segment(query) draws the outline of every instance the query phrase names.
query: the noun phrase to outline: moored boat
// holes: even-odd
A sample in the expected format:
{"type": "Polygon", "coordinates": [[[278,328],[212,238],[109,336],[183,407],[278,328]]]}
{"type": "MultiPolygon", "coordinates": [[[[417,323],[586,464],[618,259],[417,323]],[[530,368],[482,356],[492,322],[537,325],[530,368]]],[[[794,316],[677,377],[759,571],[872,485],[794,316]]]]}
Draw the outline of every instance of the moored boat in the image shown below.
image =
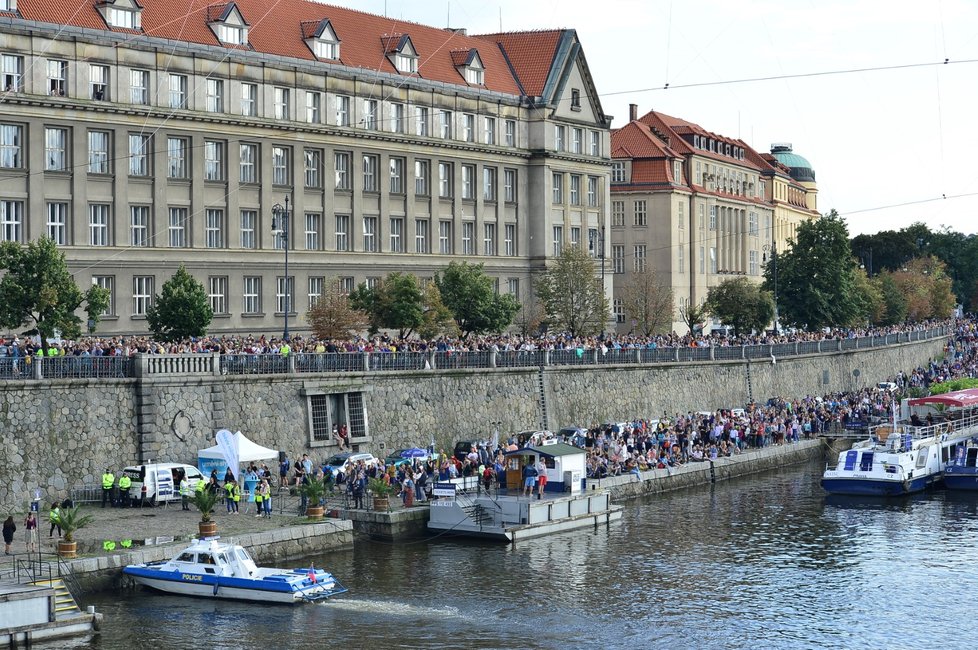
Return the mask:
{"type": "Polygon", "coordinates": [[[330,573],[313,567],[293,569],[286,569],[258,567],[246,549],[236,544],[223,542],[217,538],[197,539],[169,561],[129,565],[122,572],[139,584],[166,593],[212,598],[281,603],[294,603],[321,600],[347,591],[330,573]]]}
{"type": "Polygon", "coordinates": [[[978,445],[973,438],[967,442],[956,446],[952,458],[946,465],[944,478],[945,486],[951,490],[978,491],[978,445]]]}

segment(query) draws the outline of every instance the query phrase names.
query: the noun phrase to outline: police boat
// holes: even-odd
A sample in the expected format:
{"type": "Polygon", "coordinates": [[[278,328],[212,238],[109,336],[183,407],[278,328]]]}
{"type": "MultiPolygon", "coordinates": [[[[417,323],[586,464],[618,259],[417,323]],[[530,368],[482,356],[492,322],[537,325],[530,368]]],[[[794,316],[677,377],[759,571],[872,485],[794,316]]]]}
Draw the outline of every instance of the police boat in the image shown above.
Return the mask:
{"type": "Polygon", "coordinates": [[[292,569],[266,568],[258,567],[246,549],[236,544],[223,542],[218,538],[196,539],[172,559],[165,561],[129,565],[124,568],[123,573],[137,583],[161,592],[209,598],[284,603],[289,604],[322,600],[347,591],[331,573],[313,567],[292,569]]]}

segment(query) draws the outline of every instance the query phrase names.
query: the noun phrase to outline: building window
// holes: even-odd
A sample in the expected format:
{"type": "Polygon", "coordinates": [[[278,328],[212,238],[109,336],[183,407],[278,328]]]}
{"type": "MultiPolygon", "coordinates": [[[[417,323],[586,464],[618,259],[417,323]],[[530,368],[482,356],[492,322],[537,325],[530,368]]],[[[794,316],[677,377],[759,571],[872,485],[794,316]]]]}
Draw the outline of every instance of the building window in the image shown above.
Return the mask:
{"type": "Polygon", "coordinates": [[[262,278],[258,276],[245,276],[243,279],[242,310],[244,314],[251,314],[253,315],[261,313],[261,286],[262,278]]]}
{"type": "Polygon", "coordinates": [[[504,134],[505,141],[505,145],[511,147],[515,147],[517,143],[516,132],[516,120],[505,120],[504,124],[505,136],[504,134]]]}
{"type": "Polygon", "coordinates": [[[323,34],[314,42],[314,52],[318,59],[337,60],[340,58],[340,43],[334,40],[330,40],[330,34],[328,30],[323,30],[323,34]]]}
{"type": "Polygon", "coordinates": [[[168,163],[168,178],[175,179],[185,179],[188,175],[188,164],[187,157],[188,141],[184,138],[178,138],[170,137],[167,141],[168,163]]]}
{"type": "Polygon", "coordinates": [[[485,223],[484,226],[483,254],[487,256],[494,256],[497,254],[496,247],[496,225],[492,223],[485,223]]]}
{"type": "Polygon", "coordinates": [[[89,131],[88,136],[89,158],[88,169],[88,173],[93,174],[109,174],[109,133],[105,131],[89,131]]]}
{"type": "Polygon", "coordinates": [[[92,285],[104,289],[108,292],[108,303],[106,308],[99,316],[113,316],[115,313],[115,309],[114,276],[92,276],[92,285]]]}
{"type": "Polygon", "coordinates": [[[306,91],[305,94],[306,122],[312,124],[319,124],[321,120],[321,97],[320,93],[311,91],[306,91]]]}
{"type": "Polygon", "coordinates": [[[475,255],[474,242],[474,223],[470,221],[466,221],[462,223],[462,255],[475,255]]]}
{"type": "Polygon", "coordinates": [[[452,198],[453,165],[451,163],[439,162],[439,198],[452,198]]]}
{"type": "Polygon", "coordinates": [[[290,106],[290,88],[275,87],[273,93],[273,101],[274,115],[275,119],[284,120],[289,120],[291,115],[290,106]]]}
{"type": "Polygon", "coordinates": [[[64,97],[67,93],[67,79],[68,65],[67,61],[61,60],[47,60],[47,67],[48,93],[51,96],[57,96],[64,97]]]}
{"type": "Polygon", "coordinates": [[[554,172],[552,175],[552,202],[555,204],[563,204],[563,174],[560,172],[554,172]]]}
{"type": "Polygon", "coordinates": [[[572,139],[571,142],[571,151],[576,154],[579,154],[583,153],[583,130],[580,128],[573,128],[571,132],[572,139]]]}
{"type": "Polygon", "coordinates": [[[258,182],[257,162],[258,158],[258,144],[252,143],[241,143],[239,147],[239,182],[245,184],[254,183],[258,182]]]}
{"type": "Polygon", "coordinates": [[[463,114],[463,140],[470,143],[475,141],[475,116],[471,114],[463,114]]]}
{"type": "Polygon", "coordinates": [[[321,276],[310,276],[308,279],[308,288],[307,290],[308,306],[311,309],[316,306],[322,296],[325,284],[325,279],[321,276]]]}
{"type": "Polygon", "coordinates": [[[624,201],[614,200],[612,203],[612,215],[611,226],[624,226],[625,222],[625,205],[624,201]]]}
{"type": "Polygon", "coordinates": [[[646,245],[634,245],[634,260],[633,271],[637,273],[641,273],[645,271],[646,267],[646,253],[647,249],[646,245]]]}
{"type": "Polygon", "coordinates": [[[462,197],[465,200],[475,200],[475,165],[462,164],[461,169],[462,197]]]}
{"type": "Polygon", "coordinates": [[[709,230],[714,232],[717,228],[717,206],[711,205],[709,208],[709,230]]]}
{"type": "Polygon", "coordinates": [[[496,145],[496,119],[493,117],[484,117],[484,143],[487,145],[496,145]]]}
{"type": "Polygon", "coordinates": [[[47,205],[47,212],[46,233],[48,238],[58,245],[64,245],[67,243],[66,238],[66,222],[67,218],[68,204],[63,202],[49,202],[47,205]]]}
{"type": "Polygon", "coordinates": [[[418,73],[418,57],[406,54],[399,53],[394,56],[394,65],[399,72],[413,74],[418,73]]]}
{"type": "Polygon", "coordinates": [[[150,232],[149,228],[150,210],[148,206],[130,206],[130,246],[137,247],[148,247],[150,244],[150,232]]]}
{"type": "Polygon", "coordinates": [[[272,147],[272,157],[273,185],[286,186],[290,185],[289,157],[291,150],[287,148],[278,146],[272,147]]]}
{"type": "Polygon", "coordinates": [[[634,208],[633,221],[634,226],[647,226],[647,203],[644,199],[639,201],[635,201],[633,205],[634,208]]]}
{"type": "Polygon", "coordinates": [[[403,247],[403,228],[404,220],[401,218],[394,218],[392,217],[389,222],[389,237],[390,245],[389,252],[394,253],[400,253],[404,252],[403,247]]]}
{"type": "Polygon", "coordinates": [[[580,246],[581,238],[581,228],[576,226],[572,226],[570,230],[571,241],[570,242],[572,247],[577,248],[580,246]]]}
{"type": "Polygon", "coordinates": [[[253,117],[257,116],[257,84],[247,83],[241,83],[241,115],[246,116],[253,117]]]}
{"type": "Polygon", "coordinates": [[[355,285],[355,279],[351,276],[338,277],[337,288],[342,295],[350,295],[354,291],[355,285]]]}
{"type": "Polygon", "coordinates": [[[224,235],[224,211],[220,209],[207,209],[205,213],[205,244],[207,248],[225,248],[224,235]]]}
{"type": "Polygon", "coordinates": [[[241,249],[257,249],[257,224],[258,218],[257,211],[253,210],[240,210],[240,227],[241,249]]]}
{"type": "Polygon", "coordinates": [[[169,86],[169,107],[175,109],[187,107],[187,76],[178,74],[169,74],[168,80],[169,86]]]}
{"type": "Polygon", "coordinates": [[[614,274],[623,274],[625,271],[625,245],[612,245],[611,249],[612,265],[614,274]]]}
{"type": "Polygon", "coordinates": [[[682,176],[682,162],[679,160],[673,160],[673,171],[674,183],[678,184],[682,184],[683,181],[682,176]]]}
{"type": "Polygon", "coordinates": [[[94,246],[109,246],[109,224],[110,206],[107,204],[90,204],[89,209],[89,228],[90,234],[89,241],[89,245],[94,246]]]}
{"type": "Polygon", "coordinates": [[[709,250],[710,260],[710,274],[717,274],[717,261],[716,248],[711,246],[709,250]]]}
{"type": "Polygon", "coordinates": [[[363,248],[364,252],[377,252],[377,217],[371,216],[363,217],[363,248]]]}
{"type": "Polygon", "coordinates": [[[354,393],[316,394],[308,396],[308,417],[312,427],[312,441],[329,441],[334,437],[332,432],[335,426],[343,425],[347,427],[351,438],[361,438],[367,435],[367,420],[363,404],[363,393],[354,393]]]}
{"type": "Polygon", "coordinates": [[[565,127],[561,125],[555,125],[554,132],[554,151],[560,152],[565,150],[565,127]]]}
{"type": "Polygon", "coordinates": [[[348,232],[349,233],[350,216],[346,215],[335,215],[335,247],[337,251],[349,251],[350,249],[348,232]]]}
{"type": "Polygon", "coordinates": [[[680,245],[677,249],[677,254],[678,274],[685,274],[685,245],[680,245]]]}
{"type": "Polygon", "coordinates": [[[23,226],[23,215],[24,205],[22,201],[2,200],[0,203],[0,229],[2,229],[2,241],[7,242],[22,242],[23,226]]]}
{"type": "Polygon", "coordinates": [[[129,74],[130,86],[130,103],[136,105],[147,105],[150,103],[149,98],[149,72],[144,70],[130,70],[129,74]]]}
{"type": "MultiPolygon", "coordinates": [[[[5,54],[0,57],[0,64],[3,80],[2,87],[4,92],[23,92],[23,57],[14,55],[5,54]]],[[[103,69],[104,66],[97,66],[103,69]]]]}
{"type": "Polygon", "coordinates": [[[452,112],[445,110],[439,111],[440,138],[445,139],[451,139],[453,135],[452,112]]]}
{"type": "Polygon", "coordinates": [[[295,309],[294,301],[291,299],[294,294],[294,276],[285,277],[279,275],[276,279],[276,314],[293,313],[295,309]]]}
{"type": "Polygon", "coordinates": [[[587,205],[590,207],[597,207],[598,204],[597,199],[598,177],[593,176],[589,176],[587,182],[587,205]]]}
{"type": "Polygon", "coordinates": [[[698,226],[700,230],[704,230],[706,226],[705,217],[705,206],[699,203],[697,213],[698,211],[698,226]]]}
{"type": "Polygon", "coordinates": [[[677,203],[677,221],[678,229],[685,229],[685,216],[684,203],[681,199],[681,201],[677,203]]]}
{"type": "Polygon", "coordinates": [[[613,301],[613,313],[616,324],[621,324],[625,323],[625,314],[624,310],[623,299],[619,298],[615,298],[613,301]]]}
{"type": "Polygon", "coordinates": [[[219,79],[213,79],[207,78],[205,84],[205,108],[206,112],[219,113],[224,113],[224,81],[219,79]]]}
{"type": "Polygon", "coordinates": [[[335,109],[336,126],[346,127],[350,126],[350,98],[346,96],[337,96],[335,99],[335,109]]]}
{"type": "Polygon", "coordinates": [[[45,171],[68,171],[67,152],[67,130],[59,128],[45,128],[45,171]]]}
{"type": "Polygon", "coordinates": [[[306,250],[321,250],[321,235],[322,215],[315,213],[305,213],[305,246],[306,250]]]}
{"type": "Polygon", "coordinates": [[[219,23],[214,25],[217,37],[222,43],[234,45],[243,45],[247,43],[247,29],[242,26],[223,23],[219,23]]]}
{"type": "Polygon", "coordinates": [[[216,141],[204,141],[204,179],[210,181],[224,181],[224,143],[216,141]]]}
{"type": "Polygon", "coordinates": [[[378,188],[377,177],[379,161],[377,155],[365,154],[363,157],[363,192],[377,192],[378,188]]]}
{"type": "Polygon", "coordinates": [[[599,240],[599,232],[597,228],[588,228],[589,256],[593,258],[603,257],[603,250],[598,250],[602,247],[604,242],[599,240]]]}
{"type": "Polygon", "coordinates": [[[122,7],[110,6],[106,8],[106,21],[110,27],[129,29],[135,29],[139,28],[138,11],[122,7]]]}
{"type": "Polygon", "coordinates": [[[466,67],[464,74],[467,83],[471,85],[483,85],[484,81],[484,70],[476,67],[466,67]]]}
{"type": "Polygon", "coordinates": [[[152,303],[154,286],[154,276],[133,276],[133,289],[132,293],[133,303],[132,316],[145,316],[152,303]]]}
{"type": "Polygon", "coordinates": [[[429,111],[428,107],[418,106],[415,109],[415,123],[416,135],[423,137],[427,137],[429,134],[429,111]]]}
{"type": "Polygon", "coordinates": [[[754,236],[758,235],[758,214],[752,211],[748,213],[749,223],[749,234],[754,236]]]}
{"type": "Polygon", "coordinates": [[[490,167],[483,167],[483,199],[488,202],[496,202],[496,175],[497,171],[496,168],[490,167]]]}
{"type": "Polygon", "coordinates": [[[553,256],[558,257],[562,254],[563,248],[563,241],[564,237],[562,225],[555,225],[552,230],[553,238],[553,256]]]}
{"type": "Polygon", "coordinates": [[[581,199],[580,195],[581,187],[581,177],[575,173],[570,176],[570,204],[577,206],[581,204],[581,199]]]}
{"type": "Polygon", "coordinates": [[[168,240],[168,244],[170,248],[183,248],[187,247],[187,240],[186,233],[188,225],[188,209],[171,207],[169,211],[168,240]]]}
{"type": "Polygon", "coordinates": [[[600,156],[601,152],[600,141],[600,132],[596,131],[589,131],[590,143],[590,156],[600,156]]]}
{"type": "Polygon", "coordinates": [[[379,130],[379,112],[378,108],[379,104],[377,100],[369,99],[363,101],[364,113],[362,121],[363,128],[369,130],[379,130]]]}
{"type": "Polygon", "coordinates": [[[227,296],[228,280],[227,276],[210,276],[208,279],[208,298],[213,314],[218,315],[224,315],[228,314],[227,296]]]}
{"type": "Polygon", "coordinates": [[[428,239],[429,241],[429,221],[425,219],[417,219],[415,222],[415,252],[418,253],[425,254],[430,253],[428,239]]]}
{"type": "Polygon", "coordinates": [[[701,246],[699,248],[699,274],[704,276],[705,272],[705,248],[701,246]]]}
{"type": "Polygon", "coordinates": [[[452,221],[439,221],[439,254],[452,254],[453,250],[452,231],[452,221]]]}
{"type": "Polygon", "coordinates": [[[110,101],[109,88],[109,66],[91,64],[90,67],[90,95],[91,99],[99,101],[110,101]]]}
{"type": "Polygon", "coordinates": [[[517,199],[517,170],[513,169],[506,169],[504,172],[504,199],[506,203],[515,203],[517,199]]]}
{"type": "Polygon", "coordinates": [[[509,278],[507,281],[508,293],[518,300],[520,299],[520,282],[519,278],[509,278]]]}
{"type": "Polygon", "coordinates": [[[0,167],[5,168],[22,168],[22,139],[23,127],[18,125],[4,124],[0,124],[0,167]]]}
{"type": "Polygon", "coordinates": [[[335,189],[349,191],[351,187],[350,167],[351,155],[346,152],[336,152],[334,156],[335,164],[335,189]]]}
{"type": "Polygon", "coordinates": [[[149,176],[149,158],[150,136],[141,134],[129,134],[129,172],[130,176],[143,177],[149,176]]]}
{"type": "Polygon", "coordinates": [[[323,175],[322,170],[322,151],[315,149],[304,149],[304,164],[305,170],[304,175],[306,188],[321,188],[323,175]]]}
{"type": "Polygon", "coordinates": [[[406,133],[404,105],[399,103],[392,103],[390,106],[390,132],[395,133],[406,133]]]}
{"type": "Polygon", "coordinates": [[[430,173],[429,162],[425,160],[415,160],[415,194],[418,196],[429,196],[429,179],[430,173]]]}
{"type": "Polygon", "coordinates": [[[390,194],[404,194],[404,181],[405,159],[397,157],[392,157],[389,161],[390,179],[389,188],[390,194]]]}
{"type": "Polygon", "coordinates": [[[505,224],[504,229],[504,255],[508,257],[516,256],[516,224],[505,224]]]}
{"type": "Polygon", "coordinates": [[[626,179],[625,168],[625,162],[612,162],[612,179],[611,179],[613,183],[624,183],[626,179]]]}

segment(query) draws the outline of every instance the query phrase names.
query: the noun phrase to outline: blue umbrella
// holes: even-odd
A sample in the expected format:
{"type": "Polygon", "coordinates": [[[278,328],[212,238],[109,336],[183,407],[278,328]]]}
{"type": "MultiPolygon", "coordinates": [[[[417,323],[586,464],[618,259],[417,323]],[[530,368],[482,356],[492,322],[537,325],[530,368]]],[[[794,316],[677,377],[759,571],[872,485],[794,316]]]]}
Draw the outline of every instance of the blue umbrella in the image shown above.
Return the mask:
{"type": "Polygon", "coordinates": [[[405,459],[426,457],[429,453],[425,450],[420,448],[409,448],[411,449],[406,449],[400,452],[400,456],[405,459]]]}

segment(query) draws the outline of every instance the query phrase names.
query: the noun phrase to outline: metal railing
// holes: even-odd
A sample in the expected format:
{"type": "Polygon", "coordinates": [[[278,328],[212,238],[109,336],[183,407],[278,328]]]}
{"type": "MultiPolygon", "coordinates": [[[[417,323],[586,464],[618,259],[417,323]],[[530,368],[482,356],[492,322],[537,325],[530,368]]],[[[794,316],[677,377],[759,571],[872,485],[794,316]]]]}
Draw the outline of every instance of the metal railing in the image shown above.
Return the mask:
{"type": "Polygon", "coordinates": [[[30,359],[23,357],[0,357],[0,380],[99,379],[157,376],[250,375],[355,372],[359,373],[500,368],[600,366],[747,360],[791,357],[803,355],[826,354],[875,348],[944,337],[950,334],[950,327],[943,326],[930,329],[868,337],[760,345],[697,347],[572,348],[523,351],[517,350],[340,352],[277,354],[221,354],[215,353],[164,355],[142,354],[131,357],[50,357],[30,359]]]}

